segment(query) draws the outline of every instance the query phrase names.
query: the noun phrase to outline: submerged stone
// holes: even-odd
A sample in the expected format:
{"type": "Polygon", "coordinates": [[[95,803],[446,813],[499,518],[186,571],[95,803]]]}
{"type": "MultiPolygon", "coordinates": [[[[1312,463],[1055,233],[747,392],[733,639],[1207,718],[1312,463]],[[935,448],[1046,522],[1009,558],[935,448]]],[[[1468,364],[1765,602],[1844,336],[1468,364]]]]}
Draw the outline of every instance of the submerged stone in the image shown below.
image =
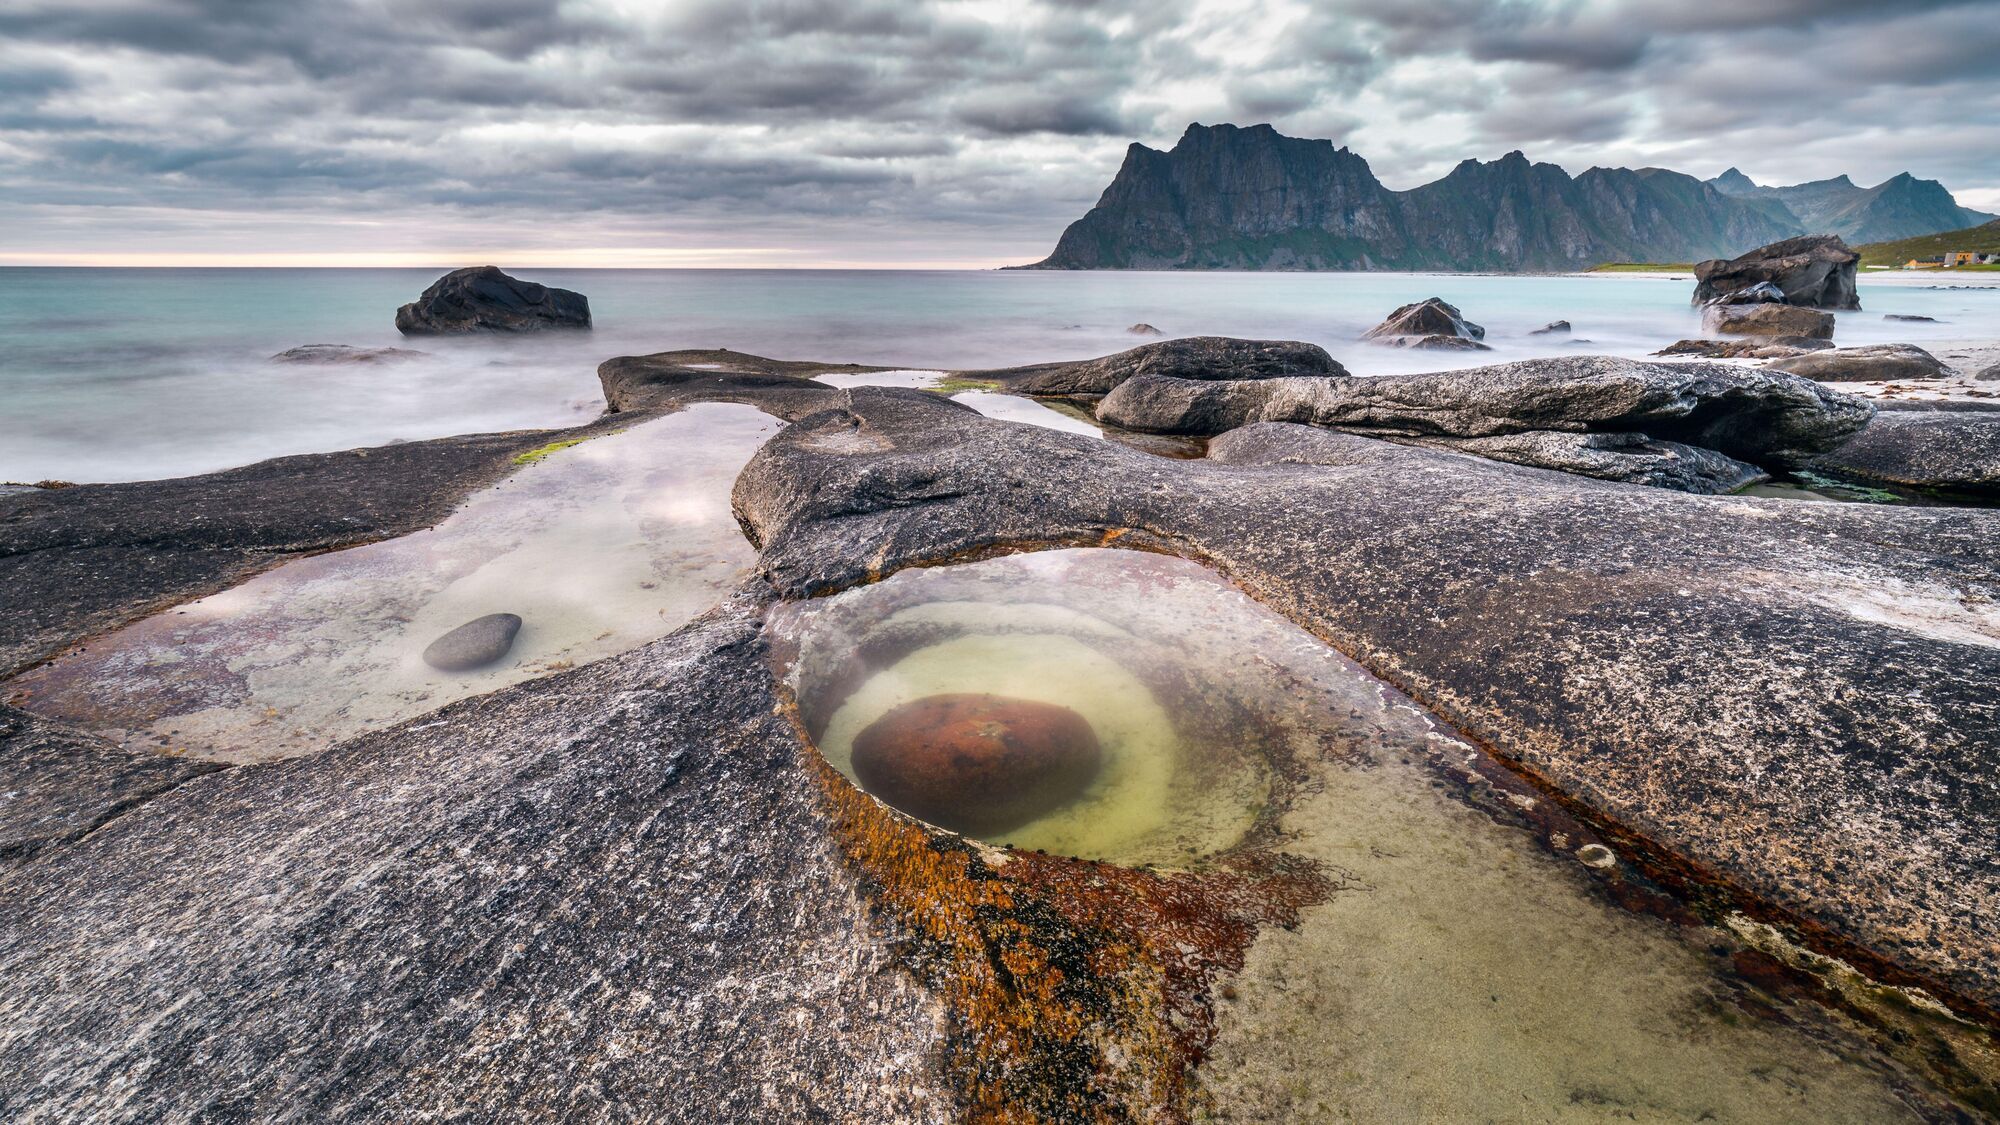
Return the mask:
{"type": "Polygon", "coordinates": [[[512,613],[496,613],[479,617],[440,636],[424,650],[423,659],[428,665],[443,671],[467,671],[488,665],[504,657],[510,649],[522,624],[522,618],[512,613]]]}
{"type": "Polygon", "coordinates": [[[1103,753],[1091,725],[1074,710],[1053,704],[987,694],[955,693],[924,697],[892,709],[861,732],[853,744],[853,767],[864,788],[898,809],[943,828],[973,834],[999,832],[1024,824],[1072,801],[1088,787],[1099,771],[1103,753]]]}

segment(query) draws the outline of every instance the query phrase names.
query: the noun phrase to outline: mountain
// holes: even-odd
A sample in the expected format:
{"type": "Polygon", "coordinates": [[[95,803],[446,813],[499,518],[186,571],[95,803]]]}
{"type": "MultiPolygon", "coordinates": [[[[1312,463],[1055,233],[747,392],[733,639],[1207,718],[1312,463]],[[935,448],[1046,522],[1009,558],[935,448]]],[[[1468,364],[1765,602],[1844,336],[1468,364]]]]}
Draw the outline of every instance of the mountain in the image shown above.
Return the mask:
{"type": "Polygon", "coordinates": [[[1729,196],[1784,207],[1803,228],[1817,233],[1836,233],[1852,243],[1886,242],[1975,226],[1996,217],[1960,206],[1942,184],[1933,180],[1920,180],[1905,172],[1871,188],[1860,188],[1846,176],[1783,187],[1761,187],[1733,167],[1707,183],[1729,196]]]}
{"type": "Polygon", "coordinates": [[[1492,162],[1464,161],[1441,180],[1399,193],[1379,183],[1364,158],[1329,141],[1284,137],[1269,126],[1192,125],[1169,152],[1132,144],[1116,176],[1092,209],[1066,229],[1050,257],[1027,268],[1245,269],[1304,270],[1409,269],[1554,271],[1584,268],[1608,261],[1688,261],[1729,255],[1803,232],[1796,215],[1738,172],[1736,194],[1673,170],[1594,168],[1574,177],[1555,165],[1531,162],[1518,151],[1492,162]]]}

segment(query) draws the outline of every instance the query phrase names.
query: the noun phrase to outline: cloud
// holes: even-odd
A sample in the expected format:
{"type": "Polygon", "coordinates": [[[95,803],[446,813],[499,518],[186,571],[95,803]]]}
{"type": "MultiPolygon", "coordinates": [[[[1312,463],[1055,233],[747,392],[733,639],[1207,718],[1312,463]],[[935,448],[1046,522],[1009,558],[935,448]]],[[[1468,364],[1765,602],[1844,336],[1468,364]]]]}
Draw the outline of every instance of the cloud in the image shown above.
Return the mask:
{"type": "Polygon", "coordinates": [[[1100,193],[1130,140],[1170,145],[1189,120],[1259,122],[1353,146],[1395,188],[1439,176],[1461,159],[1519,149],[1566,166],[1656,164],[1708,175],[1734,163],[1766,183],[1848,174],[1870,184],[1906,168],[1980,199],[2000,195],[2000,29],[1989,0],[1263,0],[435,0],[419,5],[373,0],[13,0],[0,9],[0,253],[185,246],[203,236],[218,250],[286,243],[386,250],[484,238],[493,246],[734,245],[811,260],[907,259],[912,247],[997,263],[1039,252],[1100,193]]]}

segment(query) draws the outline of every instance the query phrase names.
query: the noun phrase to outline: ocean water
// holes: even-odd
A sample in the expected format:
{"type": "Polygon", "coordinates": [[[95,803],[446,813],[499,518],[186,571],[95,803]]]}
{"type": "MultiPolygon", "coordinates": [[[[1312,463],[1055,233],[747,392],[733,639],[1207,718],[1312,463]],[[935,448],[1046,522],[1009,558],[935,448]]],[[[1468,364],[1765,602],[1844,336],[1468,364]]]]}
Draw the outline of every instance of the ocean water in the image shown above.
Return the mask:
{"type": "MultiPolygon", "coordinates": [[[[689,347],[720,347],[778,357],[955,370],[1102,355],[1142,342],[1125,329],[1144,321],[1171,335],[1217,334],[1306,340],[1323,345],[1358,375],[1402,373],[1581,351],[1641,355],[1699,331],[1687,281],[1636,277],[1518,277],[1465,275],[934,271],[520,270],[518,276],[584,292],[591,300],[596,330],[532,337],[403,340],[392,327],[395,307],[416,297],[439,271],[400,269],[122,269],[0,268],[0,482],[57,479],[85,482],[162,478],[216,470],[270,457],[464,433],[567,425],[587,419],[603,408],[594,367],[609,356],[689,347]],[[1410,352],[1358,344],[1357,337],[1399,305],[1431,296],[1444,297],[1487,328],[1493,353],[1410,352]],[[407,364],[313,366],[272,364],[272,353],[309,343],[413,346],[428,356],[407,364]],[[1558,317],[1573,322],[1578,341],[1527,334],[1558,317]]],[[[1840,342],[1933,341],[2000,335],[2000,290],[1935,290],[1863,278],[1864,312],[1841,316],[1840,342]],[[1938,325],[1885,322],[1888,312],[1936,316],[1938,325]]]]}

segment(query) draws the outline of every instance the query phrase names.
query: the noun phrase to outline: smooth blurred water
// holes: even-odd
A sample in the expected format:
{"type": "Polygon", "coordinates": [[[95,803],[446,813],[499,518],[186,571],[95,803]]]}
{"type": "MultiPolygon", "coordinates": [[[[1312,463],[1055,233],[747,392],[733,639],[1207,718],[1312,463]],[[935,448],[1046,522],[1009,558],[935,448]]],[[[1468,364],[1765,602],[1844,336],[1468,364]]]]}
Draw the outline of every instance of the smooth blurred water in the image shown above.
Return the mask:
{"type": "MultiPolygon", "coordinates": [[[[1641,355],[1699,331],[1687,281],[1634,277],[1541,277],[1386,274],[911,271],[519,270],[517,275],[586,293],[598,327],[590,333],[405,341],[393,330],[393,313],[437,276],[433,270],[127,269],[0,268],[0,481],[148,479],[210,471],[272,457],[471,432],[564,425],[588,419],[603,407],[594,367],[609,356],[689,347],[722,347],[775,357],[957,369],[1095,356],[1144,342],[1125,329],[1144,321],[1171,335],[1217,334],[1306,340],[1324,345],[1356,374],[1388,374],[1586,351],[1641,355]],[[1431,296],[1444,297],[1488,329],[1492,353],[1407,352],[1359,344],[1355,338],[1397,306],[1431,296]],[[280,366],[268,356],[305,343],[408,346],[431,353],[426,361],[398,366],[280,366]],[[1560,317],[1589,345],[1527,333],[1560,317]]],[[[1840,343],[2000,337],[2000,291],[1930,290],[1863,279],[1864,313],[1842,315],[1840,343]],[[1938,317],[1940,324],[1884,322],[1885,311],[1938,317]]]]}

